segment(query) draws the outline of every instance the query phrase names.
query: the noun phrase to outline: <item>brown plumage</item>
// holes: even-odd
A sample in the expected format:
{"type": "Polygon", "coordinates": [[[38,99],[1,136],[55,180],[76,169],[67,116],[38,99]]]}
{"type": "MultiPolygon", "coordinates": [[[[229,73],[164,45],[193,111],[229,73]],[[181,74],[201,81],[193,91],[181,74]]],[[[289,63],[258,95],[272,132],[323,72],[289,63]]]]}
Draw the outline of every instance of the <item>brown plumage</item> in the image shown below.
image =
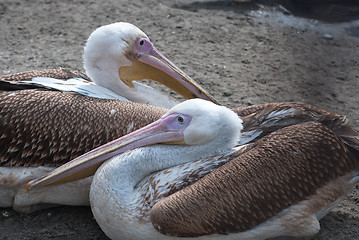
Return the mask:
{"type": "Polygon", "coordinates": [[[47,88],[42,86],[37,85],[33,85],[20,83],[20,81],[29,81],[37,77],[46,77],[59,79],[63,79],[65,80],[73,78],[81,78],[86,80],[91,81],[89,77],[83,72],[74,70],[70,70],[65,68],[58,69],[53,69],[33,70],[22,72],[11,74],[0,76],[0,92],[5,91],[10,91],[27,89],[42,88],[47,88]]]}
{"type": "Polygon", "coordinates": [[[64,68],[61,68],[57,69],[49,69],[37,70],[33,70],[17,73],[0,76],[0,81],[23,81],[30,80],[36,77],[47,77],[59,79],[81,78],[85,79],[90,81],[90,79],[85,73],[81,71],[71,70],[64,68]]]}
{"type": "MultiPolygon", "coordinates": [[[[182,189],[177,187],[169,190],[167,195],[162,195],[148,206],[152,210],[146,209],[151,215],[151,222],[156,229],[163,234],[188,237],[216,234],[224,234],[244,232],[255,229],[259,226],[283,215],[283,210],[309,202],[299,214],[305,216],[288,222],[294,222],[291,227],[295,226],[295,220],[306,219],[321,211],[323,207],[334,202],[350,190],[352,186],[349,182],[353,176],[352,171],[358,169],[359,159],[359,133],[348,126],[345,117],[319,109],[303,103],[274,103],[235,109],[236,113],[242,117],[244,127],[242,135],[246,135],[248,145],[236,154],[230,155],[231,161],[221,166],[216,170],[204,176],[200,174],[190,175],[191,183],[182,185],[182,189]]],[[[95,111],[98,107],[111,113],[114,107],[106,108],[103,104],[112,100],[97,100],[95,111]]],[[[106,120],[97,123],[97,129],[112,126],[113,122],[106,120]]],[[[70,149],[79,142],[74,141],[68,144],[70,149]]],[[[80,112],[86,114],[88,108],[81,108],[80,112]]],[[[98,139],[92,134],[88,134],[89,139],[98,139]]],[[[67,94],[67,96],[83,98],[75,94],[67,94]]],[[[57,106],[58,99],[51,97],[57,106]]],[[[22,90],[36,92],[44,92],[37,90],[22,90]]],[[[80,106],[87,103],[88,97],[80,106]]],[[[84,147],[88,143],[84,143],[80,148],[84,147]]],[[[156,120],[165,110],[156,117],[156,120]]],[[[7,97],[15,97],[17,94],[7,97]]]]}
{"type": "Polygon", "coordinates": [[[10,92],[0,92],[0,127],[1,131],[0,142],[0,166],[58,166],[94,148],[146,125],[156,120],[164,114],[165,109],[142,104],[112,100],[101,99],[57,91],[47,91],[30,89],[10,92]]]}
{"type": "Polygon", "coordinates": [[[239,107],[232,110],[238,114],[243,119],[243,131],[244,135],[249,134],[251,135],[260,134],[253,139],[257,140],[268,134],[284,127],[301,123],[312,121],[319,122],[323,124],[333,131],[346,144],[358,150],[359,152],[359,145],[358,132],[352,128],[347,123],[347,118],[338,114],[320,109],[314,106],[308,104],[297,102],[282,102],[280,103],[272,103],[248,106],[246,107],[239,107]]]}
{"type": "MultiPolygon", "coordinates": [[[[359,152],[351,148],[347,148],[343,143],[332,131],[322,124],[314,122],[309,122],[283,128],[264,137],[248,146],[245,153],[237,156],[228,163],[204,177],[192,185],[158,202],[151,210],[151,220],[155,228],[163,234],[187,237],[192,237],[217,233],[224,234],[243,232],[254,228],[260,224],[279,214],[283,210],[304,200],[310,199],[318,193],[318,189],[322,188],[339,178],[351,173],[354,169],[358,169],[359,159],[359,152]]],[[[337,189],[324,201],[333,202],[351,188],[346,184],[337,189]]],[[[320,206],[312,206],[311,212],[302,212],[309,216],[320,210],[320,206]]]]}
{"type": "Polygon", "coordinates": [[[94,98],[73,93],[57,91],[49,91],[40,86],[19,85],[15,82],[29,80],[35,77],[48,77],[65,80],[76,77],[89,80],[85,73],[61,68],[59,69],[50,69],[29,71],[7,75],[0,77],[0,147],[0,166],[58,166],[90,150],[144,126],[156,120],[164,114],[166,110],[158,107],[136,103],[94,98]]]}
{"type": "MultiPolygon", "coordinates": [[[[57,166],[92,149],[127,133],[127,128],[120,128],[121,124],[127,126],[133,122],[134,126],[132,130],[137,129],[159,118],[166,110],[155,107],[133,103],[122,103],[126,108],[120,108],[117,100],[106,100],[88,97],[76,94],[57,91],[46,91],[41,87],[34,86],[16,85],[17,81],[29,80],[35,77],[51,77],[59,79],[68,79],[74,77],[88,78],[83,72],[70,70],[62,68],[30,71],[2,76],[0,80],[0,126],[1,132],[0,143],[2,147],[0,151],[0,166],[38,166],[43,164],[47,166],[57,166]],[[133,115],[133,119],[125,117],[130,111],[133,115]],[[115,114],[111,116],[111,110],[115,110],[115,114]]],[[[250,141],[255,141],[270,133],[286,126],[311,121],[318,121],[327,126],[342,138],[344,142],[359,150],[359,140],[355,138],[355,134],[351,135],[353,131],[348,125],[345,117],[319,109],[308,104],[286,102],[265,104],[237,108],[233,109],[243,120],[243,136],[253,137],[250,141]],[[274,116],[273,112],[279,112],[285,110],[291,110],[274,116]]]]}

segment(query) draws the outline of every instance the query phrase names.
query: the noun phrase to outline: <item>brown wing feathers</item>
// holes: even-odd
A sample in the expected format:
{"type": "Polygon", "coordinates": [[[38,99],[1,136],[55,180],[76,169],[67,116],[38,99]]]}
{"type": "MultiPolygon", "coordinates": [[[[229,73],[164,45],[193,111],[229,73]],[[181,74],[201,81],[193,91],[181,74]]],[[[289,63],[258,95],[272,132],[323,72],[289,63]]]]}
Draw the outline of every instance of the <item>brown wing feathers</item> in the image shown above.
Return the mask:
{"type": "Polygon", "coordinates": [[[272,132],[285,126],[287,126],[305,122],[314,121],[320,122],[333,130],[335,130],[348,123],[346,117],[320,109],[308,104],[297,102],[283,102],[281,103],[273,103],[257,105],[245,107],[241,107],[233,109],[244,121],[244,130],[247,131],[257,129],[262,129],[266,134],[272,132]]]}
{"type": "Polygon", "coordinates": [[[159,108],[133,103],[92,98],[75,94],[56,91],[42,91],[39,86],[23,86],[15,83],[19,81],[30,80],[35,77],[48,77],[67,80],[75,77],[90,80],[83,72],[61,68],[57,69],[36,70],[0,76],[0,119],[0,127],[1,131],[0,142],[0,166],[58,166],[94,148],[157,120],[165,111],[159,108]],[[40,89],[27,89],[29,88],[38,88],[40,89]]]}
{"type": "Polygon", "coordinates": [[[262,137],[283,127],[306,122],[313,121],[320,122],[332,130],[336,135],[342,139],[344,143],[351,147],[359,152],[359,133],[348,125],[346,117],[335,113],[326,111],[305,103],[295,102],[283,102],[281,103],[271,103],[238,108],[232,109],[243,119],[243,133],[251,131],[263,131],[260,135],[254,139],[255,141],[262,137]],[[273,113],[284,111],[282,114],[275,114],[274,118],[273,113]]]}
{"type": "MultiPolygon", "coordinates": [[[[233,109],[244,121],[244,131],[262,131],[253,144],[248,146],[245,154],[238,156],[231,162],[205,177],[198,182],[157,203],[152,210],[151,216],[154,225],[161,233],[183,236],[196,236],[217,233],[228,233],[248,230],[275,215],[281,210],[310,196],[320,186],[352,169],[359,157],[353,157],[351,151],[328,129],[322,125],[311,121],[317,121],[327,126],[350,147],[359,151],[359,134],[347,125],[345,117],[319,109],[303,103],[273,103],[233,109]],[[304,122],[310,122],[301,125],[285,127],[304,122]],[[274,111],[281,114],[273,115],[274,111]]],[[[92,98],[69,93],[33,90],[0,92],[0,126],[1,130],[0,143],[0,166],[58,166],[96,147],[156,120],[163,114],[166,110],[144,105],[92,98]]],[[[0,80],[12,82],[40,76],[67,79],[73,77],[86,77],[83,73],[64,69],[51,69],[42,71],[32,71],[0,77],[0,80]]]]}
{"type": "Polygon", "coordinates": [[[60,79],[81,78],[91,81],[89,77],[83,72],[74,70],[70,70],[65,68],[61,68],[57,69],[52,69],[34,70],[17,73],[6,75],[0,76],[0,81],[20,81],[31,80],[32,78],[39,77],[46,77],[60,79]]]}
{"type": "Polygon", "coordinates": [[[9,92],[0,92],[0,127],[1,131],[0,142],[0,166],[58,166],[94,148],[148,124],[160,118],[166,110],[151,106],[121,101],[92,98],[80,95],[55,91],[44,91],[31,89],[9,92]]]}
{"type": "Polygon", "coordinates": [[[246,231],[274,216],[280,211],[300,201],[307,199],[310,195],[315,194],[316,190],[330,181],[348,172],[357,167],[359,159],[353,155],[335,135],[332,131],[320,123],[310,122],[294,126],[290,126],[273,133],[255,142],[250,150],[234,159],[214,172],[209,174],[194,184],[178,192],[159,202],[151,210],[151,220],[155,228],[163,234],[190,237],[220,233],[225,234],[246,231]]]}

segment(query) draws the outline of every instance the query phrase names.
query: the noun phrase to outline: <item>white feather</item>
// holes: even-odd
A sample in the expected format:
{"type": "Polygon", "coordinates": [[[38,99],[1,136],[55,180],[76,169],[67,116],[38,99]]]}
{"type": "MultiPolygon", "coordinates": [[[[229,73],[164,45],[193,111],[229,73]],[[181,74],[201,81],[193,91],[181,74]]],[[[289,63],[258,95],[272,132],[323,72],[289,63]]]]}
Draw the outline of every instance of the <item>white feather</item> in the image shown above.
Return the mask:
{"type": "Polygon", "coordinates": [[[90,82],[80,78],[74,78],[66,80],[52,78],[44,77],[38,77],[28,81],[21,81],[20,83],[31,85],[35,85],[42,86],[47,88],[54,89],[62,91],[67,91],[74,92],[91,97],[101,98],[106,99],[116,99],[125,101],[129,101],[127,99],[106,88],[96,85],[92,82],[90,82]]]}

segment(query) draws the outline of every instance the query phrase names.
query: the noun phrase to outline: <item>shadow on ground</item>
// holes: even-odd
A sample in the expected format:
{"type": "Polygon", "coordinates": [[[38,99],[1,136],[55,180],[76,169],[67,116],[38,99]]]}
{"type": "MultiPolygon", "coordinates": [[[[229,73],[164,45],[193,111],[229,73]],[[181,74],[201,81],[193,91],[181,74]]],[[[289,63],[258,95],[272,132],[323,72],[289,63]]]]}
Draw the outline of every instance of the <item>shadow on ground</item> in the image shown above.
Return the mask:
{"type": "Polygon", "coordinates": [[[236,0],[228,1],[218,0],[216,1],[199,1],[188,3],[177,3],[172,6],[173,7],[195,12],[201,9],[212,10],[217,9],[215,10],[233,11],[239,13],[244,13],[250,11],[257,10],[262,7],[268,7],[273,10],[278,10],[285,14],[290,15],[319,20],[325,22],[344,22],[359,19],[359,0],[262,0],[244,1],[236,0]]]}

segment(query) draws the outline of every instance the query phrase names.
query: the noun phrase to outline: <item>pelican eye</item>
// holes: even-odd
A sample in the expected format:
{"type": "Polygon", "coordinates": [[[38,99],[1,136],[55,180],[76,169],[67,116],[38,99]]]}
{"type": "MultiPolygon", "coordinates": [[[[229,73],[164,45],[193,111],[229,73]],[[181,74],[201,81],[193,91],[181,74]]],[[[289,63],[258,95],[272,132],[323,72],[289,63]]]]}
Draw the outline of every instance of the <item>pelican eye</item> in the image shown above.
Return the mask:
{"type": "Polygon", "coordinates": [[[177,119],[177,121],[181,124],[185,123],[184,122],[184,120],[182,116],[178,116],[177,119]]]}
{"type": "Polygon", "coordinates": [[[148,54],[153,50],[153,46],[149,39],[147,38],[140,38],[136,40],[135,44],[136,50],[140,55],[143,54],[148,54]]]}

